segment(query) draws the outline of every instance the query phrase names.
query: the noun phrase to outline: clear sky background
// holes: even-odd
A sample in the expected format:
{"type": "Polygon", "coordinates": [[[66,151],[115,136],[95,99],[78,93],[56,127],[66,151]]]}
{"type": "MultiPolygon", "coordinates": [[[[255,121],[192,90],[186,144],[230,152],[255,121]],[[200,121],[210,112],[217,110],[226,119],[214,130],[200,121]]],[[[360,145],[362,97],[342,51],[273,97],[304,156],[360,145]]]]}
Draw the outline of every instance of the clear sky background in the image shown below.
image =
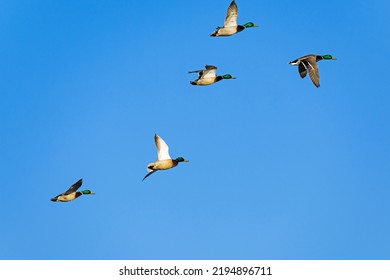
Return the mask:
{"type": "Polygon", "coordinates": [[[0,171],[2,185],[0,247],[0,259],[390,259],[390,189],[389,179],[390,97],[388,84],[390,1],[361,1],[275,1],[237,0],[240,24],[254,21],[261,28],[251,28],[231,37],[217,38],[209,36],[224,20],[230,0],[168,1],[60,1],[38,0],[34,1],[2,0],[0,4],[0,130],[0,171]],[[159,171],[142,182],[148,164],[157,158],[153,136],[156,132],[169,144],[171,157],[185,157],[191,161],[168,171],[159,171]],[[320,61],[321,88],[316,88],[308,78],[301,79],[296,68],[287,63],[309,53],[334,55],[337,61],[320,61]],[[189,82],[198,76],[186,72],[203,68],[207,64],[218,65],[218,73],[235,75],[237,80],[225,80],[206,87],[192,86],[189,82]],[[88,188],[97,193],[93,196],[84,196],[68,203],[53,203],[49,199],[63,192],[80,178],[85,181],[80,190],[88,188]]]}

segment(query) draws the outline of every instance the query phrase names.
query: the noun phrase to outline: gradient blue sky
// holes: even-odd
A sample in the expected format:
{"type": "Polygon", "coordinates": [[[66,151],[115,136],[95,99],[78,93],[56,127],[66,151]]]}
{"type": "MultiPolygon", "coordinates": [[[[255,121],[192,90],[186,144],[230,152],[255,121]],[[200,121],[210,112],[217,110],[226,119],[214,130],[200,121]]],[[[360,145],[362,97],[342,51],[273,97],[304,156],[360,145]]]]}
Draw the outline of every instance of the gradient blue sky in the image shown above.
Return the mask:
{"type": "Polygon", "coordinates": [[[236,0],[240,10],[239,23],[254,22],[261,25],[231,37],[215,38],[208,36],[224,19],[230,0],[168,1],[44,1],[1,0],[0,5],[0,130],[0,164],[2,185],[0,259],[390,259],[390,199],[389,180],[390,97],[388,85],[390,1],[278,1],[236,0]],[[171,170],[157,172],[143,182],[147,164],[155,160],[157,155],[153,137],[156,132],[169,144],[171,157],[183,156],[191,161],[171,170]],[[321,87],[316,89],[308,77],[302,81],[296,68],[286,63],[309,53],[334,55],[338,61],[320,61],[321,87]],[[207,64],[217,65],[219,74],[229,73],[238,77],[206,87],[190,86],[189,81],[197,77],[188,70],[202,69],[207,64]],[[81,178],[85,179],[83,187],[96,191],[96,195],[82,197],[70,203],[54,203],[49,200],[81,178]]]}

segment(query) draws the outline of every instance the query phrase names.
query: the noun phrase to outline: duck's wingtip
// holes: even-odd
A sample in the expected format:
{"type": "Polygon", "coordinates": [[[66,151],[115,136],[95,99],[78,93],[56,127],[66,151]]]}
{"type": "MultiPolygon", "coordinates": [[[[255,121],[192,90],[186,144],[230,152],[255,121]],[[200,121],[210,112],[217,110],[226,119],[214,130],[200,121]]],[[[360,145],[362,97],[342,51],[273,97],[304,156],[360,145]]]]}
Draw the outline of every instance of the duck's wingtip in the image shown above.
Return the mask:
{"type": "Polygon", "coordinates": [[[147,174],[145,176],[142,180],[143,181],[149,176],[157,171],[158,170],[154,170],[152,171],[151,171],[147,174]]]}

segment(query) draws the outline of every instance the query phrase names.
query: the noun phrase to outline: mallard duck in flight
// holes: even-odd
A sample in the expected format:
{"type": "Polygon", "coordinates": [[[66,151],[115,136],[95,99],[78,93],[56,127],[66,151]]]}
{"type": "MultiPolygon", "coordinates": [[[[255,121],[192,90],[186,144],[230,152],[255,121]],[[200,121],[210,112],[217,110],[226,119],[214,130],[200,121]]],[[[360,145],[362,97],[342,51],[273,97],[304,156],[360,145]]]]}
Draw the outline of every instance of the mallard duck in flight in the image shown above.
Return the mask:
{"type": "Polygon", "coordinates": [[[148,172],[143,179],[143,180],[155,172],[159,170],[164,170],[172,168],[178,165],[179,162],[187,162],[189,161],[183,158],[184,157],[179,157],[175,159],[172,159],[169,154],[169,148],[168,146],[162,138],[156,134],[155,134],[154,138],[158,153],[158,158],[156,162],[150,163],[147,167],[148,172]]]}
{"type": "Polygon", "coordinates": [[[295,65],[298,66],[298,70],[301,77],[301,78],[305,78],[306,77],[308,71],[313,84],[317,87],[321,86],[320,85],[320,77],[317,62],[324,59],[325,60],[336,60],[336,58],[331,55],[327,54],[328,55],[320,55],[311,54],[304,56],[288,63],[291,65],[295,65]]]}
{"type": "Polygon", "coordinates": [[[82,179],[80,179],[74,184],[65,192],[51,199],[51,201],[56,202],[68,202],[73,200],[81,196],[82,195],[91,194],[95,194],[95,193],[89,190],[77,191],[81,186],[82,184],[82,179]]]}
{"type": "Polygon", "coordinates": [[[252,22],[249,22],[243,25],[239,25],[237,24],[238,12],[238,7],[234,0],[233,0],[229,6],[223,27],[217,27],[217,30],[213,32],[210,36],[230,36],[237,33],[242,31],[247,28],[254,27],[258,27],[257,25],[252,22]]]}
{"type": "Polygon", "coordinates": [[[198,79],[190,82],[193,85],[209,85],[217,82],[223,79],[233,79],[237,78],[229,74],[226,74],[222,76],[217,76],[216,73],[217,67],[212,65],[207,65],[205,66],[206,70],[201,70],[189,71],[189,73],[198,73],[199,75],[198,79]]]}

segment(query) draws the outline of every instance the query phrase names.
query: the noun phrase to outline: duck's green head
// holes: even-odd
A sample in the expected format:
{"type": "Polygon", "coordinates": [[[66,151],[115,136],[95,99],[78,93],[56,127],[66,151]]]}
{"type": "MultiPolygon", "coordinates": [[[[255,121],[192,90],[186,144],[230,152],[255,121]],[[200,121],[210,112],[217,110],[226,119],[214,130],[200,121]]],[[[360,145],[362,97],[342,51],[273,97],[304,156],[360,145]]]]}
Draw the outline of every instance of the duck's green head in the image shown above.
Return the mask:
{"type": "Polygon", "coordinates": [[[236,79],[236,77],[229,74],[226,74],[221,77],[224,79],[236,79]]]}
{"type": "Polygon", "coordinates": [[[84,190],[83,189],[82,194],[95,194],[95,193],[89,190],[84,190]]]}
{"type": "Polygon", "coordinates": [[[249,22],[243,25],[245,28],[255,27],[258,27],[258,25],[257,25],[252,22],[249,22]]]}
{"type": "Polygon", "coordinates": [[[182,157],[179,157],[175,159],[175,161],[180,162],[190,162],[182,157]]]}
{"type": "Polygon", "coordinates": [[[322,58],[328,60],[336,60],[336,58],[329,54],[325,54],[327,55],[323,55],[322,58]]]}

